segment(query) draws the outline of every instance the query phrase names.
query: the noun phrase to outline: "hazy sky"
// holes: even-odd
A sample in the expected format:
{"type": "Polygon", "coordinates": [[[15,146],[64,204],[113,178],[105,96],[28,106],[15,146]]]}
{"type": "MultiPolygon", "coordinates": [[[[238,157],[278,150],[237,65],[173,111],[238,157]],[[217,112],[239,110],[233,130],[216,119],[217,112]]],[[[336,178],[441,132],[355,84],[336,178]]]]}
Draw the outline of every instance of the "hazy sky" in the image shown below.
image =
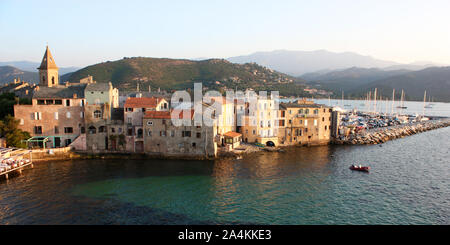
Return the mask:
{"type": "Polygon", "coordinates": [[[136,56],[182,58],[213,57],[223,58],[247,54],[258,51],[268,51],[280,49],[308,51],[322,49],[337,52],[350,51],[383,59],[406,63],[417,61],[429,61],[450,64],[450,0],[391,0],[361,1],[333,0],[295,1],[208,0],[114,1],[86,0],[68,1],[52,1],[0,0],[0,61],[16,61],[21,60],[40,61],[47,41],[58,66],[84,66],[104,61],[136,56]]]}

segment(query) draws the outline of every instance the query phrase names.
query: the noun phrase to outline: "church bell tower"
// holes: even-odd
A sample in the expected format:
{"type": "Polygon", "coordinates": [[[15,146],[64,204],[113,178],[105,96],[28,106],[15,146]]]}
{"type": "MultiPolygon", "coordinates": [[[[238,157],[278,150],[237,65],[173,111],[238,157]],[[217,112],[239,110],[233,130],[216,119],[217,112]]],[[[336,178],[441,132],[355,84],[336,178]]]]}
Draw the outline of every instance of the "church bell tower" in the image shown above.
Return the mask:
{"type": "Polygon", "coordinates": [[[40,67],[38,67],[40,80],[39,85],[42,86],[50,87],[57,86],[59,83],[59,79],[58,72],[59,68],[57,67],[48,47],[47,45],[40,67]]]}

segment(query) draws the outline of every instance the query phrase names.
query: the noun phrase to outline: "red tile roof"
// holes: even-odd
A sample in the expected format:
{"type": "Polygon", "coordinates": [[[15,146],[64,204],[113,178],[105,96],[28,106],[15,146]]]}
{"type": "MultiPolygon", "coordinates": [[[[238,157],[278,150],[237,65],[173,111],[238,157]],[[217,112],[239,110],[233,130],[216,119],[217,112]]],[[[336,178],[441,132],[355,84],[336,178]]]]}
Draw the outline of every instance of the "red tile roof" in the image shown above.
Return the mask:
{"type": "Polygon", "coordinates": [[[146,111],[144,117],[144,118],[151,119],[171,119],[171,115],[169,111],[146,111]]]}
{"type": "Polygon", "coordinates": [[[227,132],[223,135],[225,136],[234,138],[235,137],[242,136],[242,134],[236,132],[230,131],[228,132],[227,132]]]}
{"type": "Polygon", "coordinates": [[[129,98],[128,97],[124,105],[124,108],[156,108],[159,102],[161,102],[162,98],[150,97],[151,98],[145,97],[138,98],[132,97],[129,98]]]}
{"type": "MultiPolygon", "coordinates": [[[[144,118],[149,119],[172,119],[172,113],[174,114],[174,118],[183,119],[184,111],[182,110],[173,110],[173,108],[170,112],[168,111],[146,111],[144,117],[144,118]]],[[[187,113],[190,113],[190,118],[188,114],[188,119],[193,119],[194,115],[194,110],[190,109],[191,110],[187,110],[187,113]]]]}

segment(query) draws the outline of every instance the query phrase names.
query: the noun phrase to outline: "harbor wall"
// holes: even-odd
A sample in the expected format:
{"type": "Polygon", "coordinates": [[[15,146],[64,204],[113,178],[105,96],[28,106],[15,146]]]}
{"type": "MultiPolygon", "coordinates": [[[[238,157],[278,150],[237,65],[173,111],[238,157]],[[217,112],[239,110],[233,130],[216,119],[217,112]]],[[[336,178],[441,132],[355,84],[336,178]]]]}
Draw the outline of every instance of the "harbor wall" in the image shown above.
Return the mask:
{"type": "Polygon", "coordinates": [[[363,132],[356,134],[352,134],[345,136],[340,136],[334,139],[332,143],[337,144],[361,145],[366,144],[381,144],[393,139],[401,138],[423,132],[436,129],[450,126],[450,119],[443,119],[441,120],[433,120],[411,124],[394,126],[393,127],[379,128],[375,130],[371,130],[363,132]]]}

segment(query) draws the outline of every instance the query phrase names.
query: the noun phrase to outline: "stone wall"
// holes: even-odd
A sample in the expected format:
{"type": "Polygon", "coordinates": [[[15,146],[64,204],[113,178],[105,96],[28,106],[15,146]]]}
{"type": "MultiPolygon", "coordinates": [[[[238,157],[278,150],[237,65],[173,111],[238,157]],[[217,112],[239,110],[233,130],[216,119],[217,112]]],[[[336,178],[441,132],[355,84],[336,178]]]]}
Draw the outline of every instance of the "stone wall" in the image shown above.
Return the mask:
{"type": "Polygon", "coordinates": [[[359,134],[351,134],[347,136],[342,136],[335,139],[332,143],[339,144],[349,144],[353,145],[360,144],[381,144],[394,139],[401,138],[423,132],[444,127],[450,126],[450,119],[445,120],[421,122],[413,124],[394,126],[395,127],[380,128],[376,130],[367,131],[359,134]]]}

